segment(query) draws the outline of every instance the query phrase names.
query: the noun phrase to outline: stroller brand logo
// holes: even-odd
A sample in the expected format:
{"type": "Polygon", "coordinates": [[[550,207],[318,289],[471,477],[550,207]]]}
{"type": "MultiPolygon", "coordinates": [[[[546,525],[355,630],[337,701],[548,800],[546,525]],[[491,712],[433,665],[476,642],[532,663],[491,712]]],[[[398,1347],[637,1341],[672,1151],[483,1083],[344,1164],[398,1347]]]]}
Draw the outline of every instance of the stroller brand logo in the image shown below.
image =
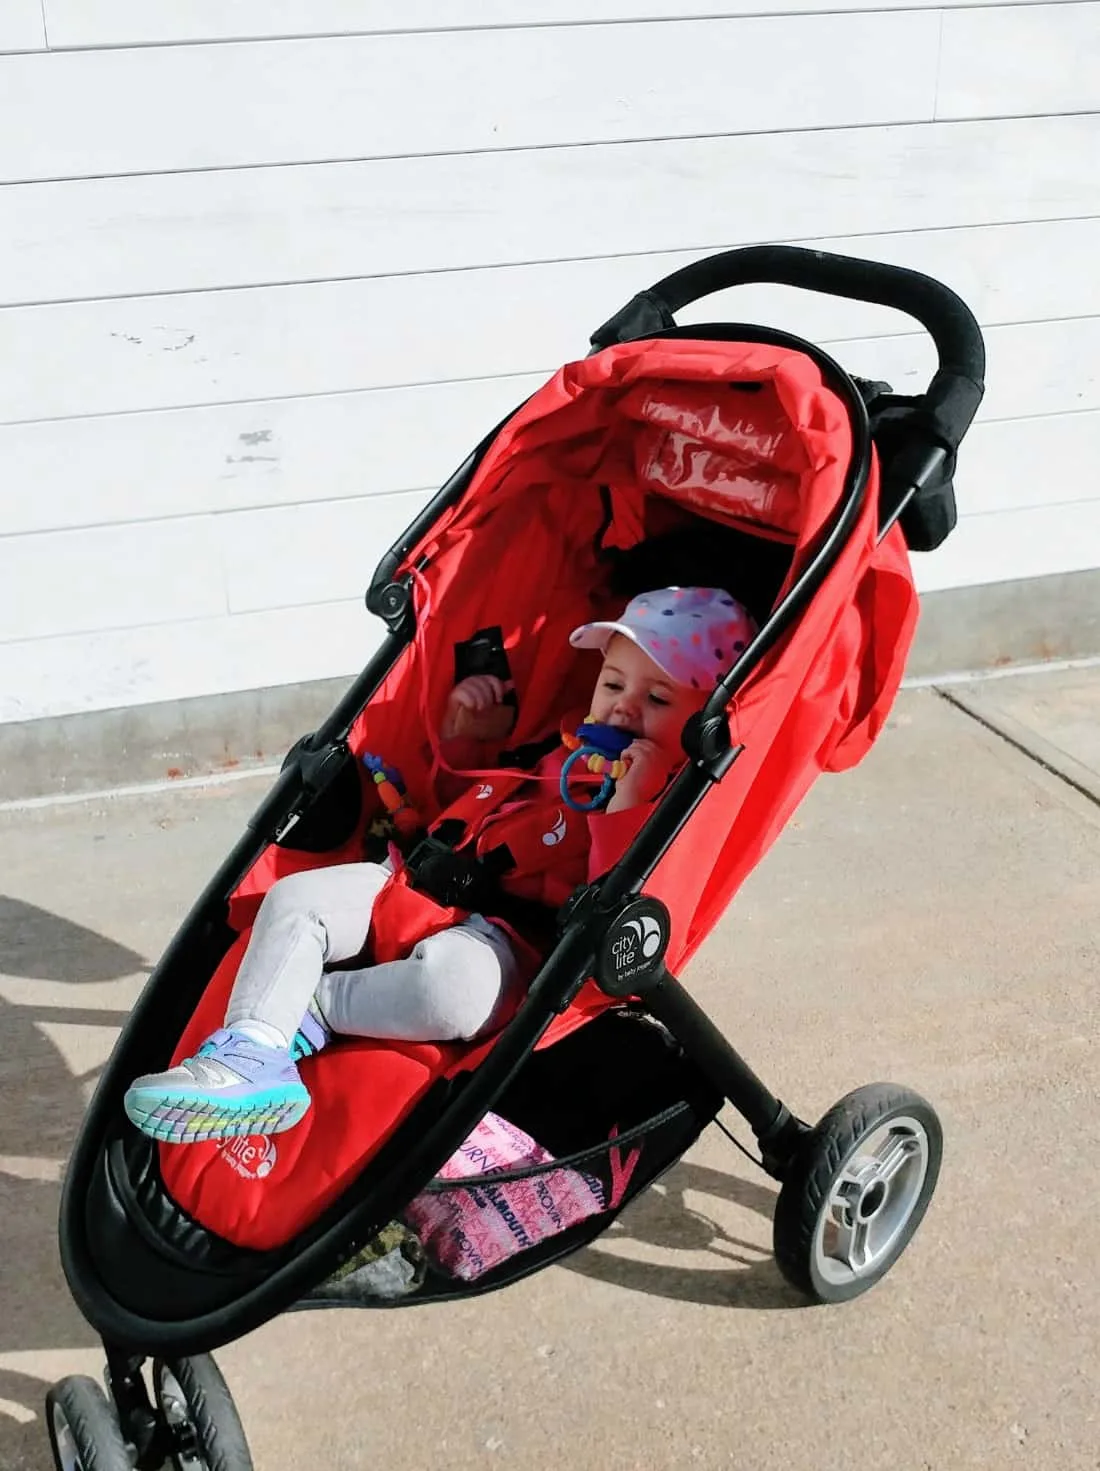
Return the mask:
{"type": "Polygon", "coordinates": [[[480,786],[476,794],[476,800],[486,800],[493,795],[494,788],[491,784],[483,783],[480,786]]]}
{"type": "Polygon", "coordinates": [[[245,1179],[263,1179],[272,1172],[277,1160],[277,1152],[273,1139],[262,1137],[239,1137],[229,1140],[219,1151],[222,1158],[232,1169],[245,1179]]]}
{"type": "Polygon", "coordinates": [[[599,950],[596,974],[601,987],[609,995],[624,996],[632,994],[639,985],[659,983],[662,961],[670,939],[671,927],[668,910],[660,900],[646,896],[640,896],[625,905],[615,921],[609,926],[599,950]]]}
{"type": "Polygon", "coordinates": [[[661,942],[661,929],[657,922],[651,916],[645,915],[639,919],[628,921],[628,927],[634,931],[640,944],[643,958],[649,959],[655,954],[661,942]]]}
{"type": "Polygon", "coordinates": [[[662,932],[658,922],[647,914],[638,918],[625,921],[622,934],[612,943],[611,950],[615,960],[616,971],[621,974],[632,968],[636,969],[654,956],[661,946],[662,932]]]}

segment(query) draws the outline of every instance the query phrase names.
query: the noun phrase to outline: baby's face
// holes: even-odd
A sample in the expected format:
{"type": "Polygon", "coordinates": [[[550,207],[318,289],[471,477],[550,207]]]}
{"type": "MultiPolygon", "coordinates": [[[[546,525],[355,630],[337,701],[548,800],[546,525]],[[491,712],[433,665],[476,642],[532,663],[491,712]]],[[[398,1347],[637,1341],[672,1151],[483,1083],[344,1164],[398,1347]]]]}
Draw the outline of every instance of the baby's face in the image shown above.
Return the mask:
{"type": "Polygon", "coordinates": [[[703,707],[707,692],[674,683],[645,652],[631,640],[616,633],[608,645],[591,703],[591,716],[596,721],[628,730],[673,753],[679,750],[682,729],[689,716],[703,707]]]}

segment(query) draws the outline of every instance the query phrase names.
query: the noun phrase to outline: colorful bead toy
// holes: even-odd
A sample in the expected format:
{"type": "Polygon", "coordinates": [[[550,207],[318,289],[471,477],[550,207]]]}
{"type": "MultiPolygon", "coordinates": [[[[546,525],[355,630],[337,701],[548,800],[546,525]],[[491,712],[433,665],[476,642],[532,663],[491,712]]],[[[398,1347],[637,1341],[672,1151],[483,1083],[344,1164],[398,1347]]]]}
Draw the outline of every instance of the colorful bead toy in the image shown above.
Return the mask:
{"type": "Polygon", "coordinates": [[[395,828],[400,835],[407,837],[416,832],[422,824],[419,815],[407,800],[404,780],[397,769],[386,765],[381,758],[365,752],[361,759],[376,787],[380,800],[392,819],[395,828]]]}
{"type": "Polygon", "coordinates": [[[636,739],[633,732],[589,720],[580,725],[575,734],[562,732],[563,745],[571,752],[562,767],[559,790],[563,801],[573,810],[582,812],[600,810],[610,801],[616,783],[626,772],[631,764],[629,759],[623,759],[622,752],[636,739]],[[603,775],[603,782],[594,797],[587,803],[579,802],[570,795],[568,788],[569,773],[579,761],[594,775],[603,775]]]}

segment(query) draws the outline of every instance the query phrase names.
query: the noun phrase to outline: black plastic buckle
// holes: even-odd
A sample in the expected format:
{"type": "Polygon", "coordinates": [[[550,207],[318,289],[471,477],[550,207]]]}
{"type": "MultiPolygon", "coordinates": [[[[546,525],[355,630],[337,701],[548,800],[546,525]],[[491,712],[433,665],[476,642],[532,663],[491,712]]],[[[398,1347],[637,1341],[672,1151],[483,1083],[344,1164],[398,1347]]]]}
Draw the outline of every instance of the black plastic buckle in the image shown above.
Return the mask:
{"type": "Polygon", "coordinates": [[[404,859],[414,889],[426,894],[445,907],[458,907],[471,910],[480,908],[488,897],[487,877],[478,860],[456,851],[447,841],[430,833],[418,843],[404,859]]]}

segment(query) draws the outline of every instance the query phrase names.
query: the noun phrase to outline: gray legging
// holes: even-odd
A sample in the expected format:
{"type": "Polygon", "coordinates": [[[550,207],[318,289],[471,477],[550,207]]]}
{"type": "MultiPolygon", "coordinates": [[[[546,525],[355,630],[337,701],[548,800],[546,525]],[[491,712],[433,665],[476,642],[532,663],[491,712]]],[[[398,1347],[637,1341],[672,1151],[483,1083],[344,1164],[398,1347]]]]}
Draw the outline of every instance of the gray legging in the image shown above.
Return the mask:
{"type": "Polygon", "coordinates": [[[367,941],[374,901],[391,875],[387,865],[357,863],[301,872],[276,881],[263,900],[228,1004],[226,1026],[252,1021],[276,1028],[288,1041],[294,1035],[313,997],[333,1032],[391,1040],[438,1041],[473,1038],[502,1021],[514,1004],[519,968],[506,932],[477,915],[416,944],[408,958],[360,969],[330,971],[323,968],[358,956],[367,941]]]}

